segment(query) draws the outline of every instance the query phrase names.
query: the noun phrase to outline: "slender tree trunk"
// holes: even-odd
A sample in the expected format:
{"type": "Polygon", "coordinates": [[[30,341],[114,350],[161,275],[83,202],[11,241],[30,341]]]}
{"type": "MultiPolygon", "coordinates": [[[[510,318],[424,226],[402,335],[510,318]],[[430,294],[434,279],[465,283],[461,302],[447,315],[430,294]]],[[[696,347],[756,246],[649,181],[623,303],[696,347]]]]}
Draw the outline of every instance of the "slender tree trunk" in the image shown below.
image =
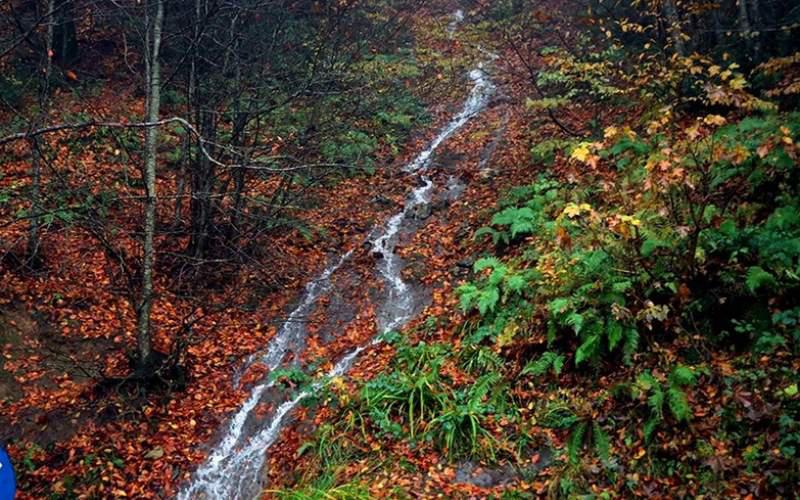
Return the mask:
{"type": "MultiPolygon", "coordinates": [[[[144,175],[146,195],[145,202],[142,283],[137,322],[137,338],[139,363],[142,367],[146,366],[151,357],[152,351],[150,328],[150,317],[153,300],[153,269],[155,261],[154,239],[156,220],[157,193],[156,188],[156,168],[158,133],[158,127],[151,127],[146,130],[144,160],[144,175]]],[[[146,121],[153,122],[159,120],[160,108],[160,67],[159,58],[164,10],[163,0],[155,0],[156,11],[151,30],[148,23],[148,32],[153,31],[147,42],[148,47],[146,121]]]]}
{"type": "MultiPolygon", "coordinates": [[[[186,102],[186,119],[190,121],[193,113],[197,88],[197,69],[198,49],[200,42],[200,21],[202,9],[202,0],[195,0],[193,23],[193,34],[191,52],[189,58],[186,93],[187,97],[186,102]]],[[[180,224],[180,220],[182,213],[183,203],[183,199],[186,189],[187,179],[190,183],[189,189],[191,194],[192,145],[192,138],[189,136],[185,136],[183,146],[183,156],[181,164],[180,178],[178,185],[178,194],[175,204],[175,211],[174,222],[176,229],[180,224]]],[[[190,202],[190,213],[191,211],[191,200],[190,202]]]]}
{"type": "MultiPolygon", "coordinates": [[[[33,215],[30,222],[27,250],[29,264],[37,269],[41,263],[40,252],[40,218],[38,214],[42,213],[41,198],[41,152],[38,141],[34,138],[30,141],[31,153],[31,211],[33,215]]],[[[39,89],[39,111],[32,128],[38,128],[45,120],[49,112],[50,94],[50,81],[52,70],[54,27],[55,0],[48,0],[47,7],[48,22],[45,39],[45,51],[42,59],[43,63],[39,89]]]]}
{"type": "Polygon", "coordinates": [[[753,36],[754,36],[753,40],[754,58],[757,62],[760,58],[761,54],[761,42],[763,34],[760,30],[763,28],[763,21],[761,13],[760,0],[750,0],[750,13],[752,17],[752,27],[754,31],[753,36]]]}
{"type": "Polygon", "coordinates": [[[752,56],[753,52],[752,33],[752,29],[749,18],[746,0],[737,0],[738,8],[738,16],[739,28],[741,32],[741,36],[744,38],[748,54],[752,56]]]}
{"type": "Polygon", "coordinates": [[[54,17],[55,25],[53,41],[53,48],[54,56],[59,63],[68,65],[74,63],[78,58],[77,30],[75,25],[74,4],[73,0],[58,0],[54,17]]]}
{"type": "Polygon", "coordinates": [[[209,244],[210,228],[212,212],[211,199],[214,184],[215,168],[203,151],[204,146],[208,153],[214,154],[214,145],[216,138],[217,120],[215,112],[214,93],[215,89],[210,89],[205,77],[208,73],[208,67],[201,58],[200,27],[201,20],[206,13],[207,6],[203,0],[195,0],[195,45],[192,56],[192,69],[194,76],[194,92],[190,97],[194,104],[195,117],[200,137],[196,138],[194,161],[191,169],[190,182],[191,195],[190,206],[191,228],[187,254],[198,262],[204,260],[209,244]]]}
{"type": "MultiPolygon", "coordinates": [[[[246,179],[246,169],[242,168],[234,169],[233,176],[234,184],[233,203],[233,207],[229,217],[229,224],[227,236],[228,241],[234,242],[239,231],[239,226],[244,210],[246,179]]],[[[235,148],[243,143],[244,130],[247,120],[247,114],[237,112],[234,125],[234,132],[232,142],[235,148]]],[[[247,164],[247,158],[243,158],[243,163],[247,164]]],[[[238,99],[235,107],[239,107],[238,99]]]]}
{"type": "MultiPolygon", "coordinates": [[[[201,109],[199,113],[199,129],[202,139],[198,138],[197,145],[196,161],[193,169],[192,192],[191,204],[192,220],[191,236],[189,246],[189,254],[199,262],[205,258],[209,243],[211,217],[212,213],[211,195],[214,188],[215,167],[201,151],[203,145],[200,140],[216,141],[216,119],[212,110],[202,110],[202,102],[197,105],[201,109]]],[[[214,155],[214,148],[206,143],[206,150],[214,155]]]]}
{"type": "Polygon", "coordinates": [[[31,158],[31,211],[33,215],[30,220],[27,248],[27,257],[28,265],[35,269],[41,266],[41,259],[39,254],[40,244],[40,224],[38,215],[41,211],[41,172],[40,155],[38,142],[34,138],[30,143],[32,157],[31,158]]]}
{"type": "Polygon", "coordinates": [[[670,35],[672,39],[675,51],[679,55],[684,56],[687,54],[685,44],[682,35],[680,17],[674,0],[665,0],[663,6],[666,18],[669,25],[668,28],[670,35]]]}

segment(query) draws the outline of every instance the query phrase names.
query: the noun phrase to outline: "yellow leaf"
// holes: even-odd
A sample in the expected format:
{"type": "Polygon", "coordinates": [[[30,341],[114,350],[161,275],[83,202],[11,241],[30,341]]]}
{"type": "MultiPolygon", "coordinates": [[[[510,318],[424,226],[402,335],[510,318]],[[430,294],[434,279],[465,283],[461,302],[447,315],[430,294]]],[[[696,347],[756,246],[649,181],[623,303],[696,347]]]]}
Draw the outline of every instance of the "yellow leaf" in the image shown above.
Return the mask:
{"type": "Polygon", "coordinates": [[[578,145],[571,153],[571,158],[575,159],[581,162],[585,162],[589,156],[591,152],[589,148],[591,143],[583,142],[578,145]]]}
{"type": "Polygon", "coordinates": [[[714,65],[710,67],[709,66],[708,72],[710,76],[715,76],[720,73],[721,69],[719,66],[715,65],[714,65]]]}
{"type": "Polygon", "coordinates": [[[499,347],[504,347],[512,343],[515,336],[521,327],[515,322],[510,322],[504,329],[501,334],[497,337],[496,344],[499,347]]]}
{"type": "Polygon", "coordinates": [[[641,221],[637,218],[633,216],[623,215],[620,216],[620,221],[637,227],[641,225],[641,221]]]}
{"type": "Polygon", "coordinates": [[[572,218],[580,214],[580,208],[576,205],[574,203],[570,203],[564,208],[563,213],[563,214],[568,216],[568,217],[572,218]]]}
{"type": "Polygon", "coordinates": [[[710,114],[704,117],[703,121],[708,125],[714,125],[721,126],[726,123],[726,119],[719,115],[710,114]]]}
{"type": "Polygon", "coordinates": [[[734,149],[732,161],[734,165],[739,165],[745,162],[749,158],[750,154],[748,150],[738,143],[734,149]]]}
{"type": "Polygon", "coordinates": [[[608,126],[604,131],[604,138],[607,139],[613,138],[617,136],[618,132],[617,128],[613,126],[608,126]]]}
{"type": "Polygon", "coordinates": [[[568,203],[565,207],[562,214],[570,218],[573,218],[579,215],[583,212],[591,212],[592,208],[589,204],[585,203],[578,205],[574,203],[568,203]]]}
{"type": "Polygon", "coordinates": [[[154,448],[147,452],[144,456],[145,458],[155,460],[160,458],[164,456],[164,452],[163,448],[159,446],[159,447],[154,448]]]}
{"type": "Polygon", "coordinates": [[[737,76],[729,82],[730,87],[736,90],[740,90],[744,88],[747,84],[746,80],[740,75],[738,76],[737,76]]]}

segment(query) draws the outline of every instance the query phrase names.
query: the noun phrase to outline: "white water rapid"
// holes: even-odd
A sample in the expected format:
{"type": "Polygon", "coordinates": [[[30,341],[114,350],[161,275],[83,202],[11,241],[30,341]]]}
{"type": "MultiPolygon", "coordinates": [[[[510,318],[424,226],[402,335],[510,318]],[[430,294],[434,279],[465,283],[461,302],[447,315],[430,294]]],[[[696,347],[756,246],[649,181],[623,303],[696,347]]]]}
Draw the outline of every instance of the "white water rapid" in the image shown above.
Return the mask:
{"type": "MultiPolygon", "coordinates": [[[[178,499],[253,499],[259,496],[267,450],[278,437],[286,418],[297,405],[325,382],[321,380],[279,405],[264,423],[252,430],[253,412],[274,382],[267,379],[252,388],[249,397],[231,419],[223,435],[206,460],[196,471],[191,481],[178,495],[178,499]]],[[[418,175],[422,184],[410,193],[402,210],[389,219],[378,236],[372,239],[373,251],[383,256],[377,262],[377,269],[385,283],[384,298],[379,310],[377,330],[381,333],[401,328],[416,314],[415,297],[402,277],[403,261],[394,251],[402,229],[420,208],[430,203],[436,187],[434,183],[425,173],[432,155],[443,142],[486,107],[496,89],[480,65],[469,74],[473,87],[460,112],[447,123],[424,151],[404,167],[404,171],[418,175]]],[[[305,342],[306,333],[305,320],[311,313],[319,298],[331,288],[331,277],[352,255],[352,250],[338,257],[319,277],[307,284],[303,298],[277,333],[262,356],[251,358],[264,364],[271,372],[281,365],[287,353],[292,350],[299,356],[305,342]]],[[[363,350],[379,342],[377,337],[366,345],[358,347],[340,359],[328,374],[328,378],[344,374],[363,350]]]]}

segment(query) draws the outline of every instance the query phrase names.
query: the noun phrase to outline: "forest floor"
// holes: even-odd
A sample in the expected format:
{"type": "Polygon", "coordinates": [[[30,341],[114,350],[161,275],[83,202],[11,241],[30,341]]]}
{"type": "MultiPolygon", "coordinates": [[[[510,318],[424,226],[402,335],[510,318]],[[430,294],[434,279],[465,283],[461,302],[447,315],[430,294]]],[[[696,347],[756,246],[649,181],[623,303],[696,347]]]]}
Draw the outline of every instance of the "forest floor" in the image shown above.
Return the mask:
{"type": "MultiPolygon", "coordinates": [[[[458,196],[439,195],[401,240],[396,251],[405,260],[404,279],[423,294],[425,309],[399,332],[405,344],[445,345],[453,351],[437,369],[455,388],[473,387],[477,377],[455,360],[464,350],[464,332],[475,321],[459,307],[458,286],[476,279],[475,260],[496,248],[474,234],[489,223],[504,193],[515,186],[531,186],[544,171],[560,179],[577,179],[588,166],[562,160],[549,167],[531,161],[531,147],[543,139],[563,137],[563,131],[541,111],[525,106],[530,91],[512,53],[489,56],[480,49],[492,34],[469,26],[469,17],[451,34],[456,1],[441,0],[420,11],[412,30],[423,73],[415,82],[432,118],[396,155],[382,151],[375,174],[346,177],[307,187],[305,197],[312,202],[297,212],[313,231],[288,230],[275,234],[259,265],[205,290],[169,288],[182,271],[169,256],[186,248],[186,238],[163,234],[157,244],[165,257],[158,263],[155,344],[162,352],[188,330],[191,341],[184,359],[186,386],[139,393],[121,383],[135,342],[135,317],[120,283],[119,271],[89,233],[53,223],[42,244],[47,266],[41,273],[7,273],[0,288],[0,438],[8,439],[20,482],[20,498],[172,498],[207,456],[231,416],[265,374],[259,363],[240,373],[246,358],[263,350],[302,295],[305,285],[340,255],[352,250],[352,259],[309,318],[307,347],[299,360],[319,378],[343,355],[376,337],[376,308],[382,285],[367,237],[401,209],[418,179],[401,170],[459,110],[471,87],[466,73],[482,60],[497,90],[488,107],[442,144],[428,170],[437,185],[458,186],[458,196]]],[[[516,376],[505,387],[517,406],[515,422],[485,412],[480,420],[496,449],[469,459],[455,459],[442,447],[418,438],[400,440],[370,432],[349,405],[366,383],[392,371],[400,347],[391,341],[367,347],[344,377],[335,379],[314,401],[297,409],[268,454],[266,496],[330,498],[304,489],[327,477],[333,485],[354,484],[367,497],[480,498],[501,496],[511,490],[540,498],[571,482],[600,496],[625,487],[629,495],[694,495],[700,489],[747,498],[762,487],[741,450],[735,450],[717,433],[725,406],[736,403],[737,420],[762,424],[776,412],[768,397],[791,399],[788,373],[800,369],[797,359],[785,353],[746,359],[730,351],[704,350],[700,375],[715,382],[699,384],[689,395],[694,421],[665,431],[664,440],[647,446],[641,432],[641,407],[615,401],[610,392],[635,377],[634,367],[618,365],[601,373],[581,368],[558,375],[556,382],[534,382],[519,373],[526,360],[545,350],[544,325],[529,323],[532,342],[499,341],[488,348],[516,376]],[[588,452],[579,466],[569,467],[566,429],[543,425],[538,416],[568,407],[598,430],[613,413],[621,427],[604,445],[614,451],[612,473],[588,452]],[[730,378],[740,366],[752,372],[784,369],[762,396],[730,378]],[[337,450],[349,447],[344,460],[328,460],[319,430],[334,429],[337,450]],[[641,471],[672,468],[689,459],[691,472],[679,479],[672,469],[661,475],[641,471]],[[524,434],[527,438],[512,446],[504,438],[524,434]],[[722,380],[730,381],[731,391],[723,395],[722,380]]],[[[62,117],[87,108],[110,120],[142,113],[143,101],[119,81],[116,89],[103,88],[89,96],[63,91],[57,97],[62,117]]],[[[76,185],[87,179],[120,179],[128,174],[126,151],[110,150],[99,156],[66,146],[54,160],[76,185]]],[[[669,365],[705,348],[695,337],[653,341],[636,363],[663,378],[669,365]]],[[[131,205],[115,212],[116,223],[129,231],[118,238],[134,252],[139,211],[131,205]]],[[[586,106],[569,115],[575,130],[599,116],[597,127],[620,110],[586,106]]],[[[0,179],[0,187],[21,181],[29,169],[22,149],[0,179]]],[[[175,165],[165,165],[159,188],[166,193],[178,190],[175,165]]],[[[0,226],[2,240],[25,242],[23,225],[0,226]]],[[[592,172],[603,187],[615,183],[615,170],[592,172]]],[[[120,199],[136,197],[138,188],[119,183],[120,199]]],[[[175,216],[172,210],[161,210],[159,224],[169,228],[175,216]]],[[[624,110],[628,121],[640,118],[641,110],[634,105],[624,110]]],[[[270,194],[277,186],[264,183],[250,194],[270,194]]],[[[176,146],[178,138],[167,133],[167,145],[176,146]]],[[[762,456],[779,457],[764,444],[762,456]]],[[[20,208],[9,204],[5,217],[20,208]]]]}

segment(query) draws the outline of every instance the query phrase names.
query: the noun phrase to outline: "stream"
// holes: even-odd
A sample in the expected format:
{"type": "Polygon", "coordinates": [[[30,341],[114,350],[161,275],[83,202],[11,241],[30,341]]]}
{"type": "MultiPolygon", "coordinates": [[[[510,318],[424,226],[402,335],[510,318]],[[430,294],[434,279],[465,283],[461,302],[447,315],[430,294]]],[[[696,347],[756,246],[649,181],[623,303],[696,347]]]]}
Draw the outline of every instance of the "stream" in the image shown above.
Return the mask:
{"type": "MultiPolygon", "coordinates": [[[[262,492],[266,452],[279,436],[291,412],[299,403],[322,385],[324,381],[319,381],[278,405],[265,420],[260,420],[253,414],[261,402],[268,401],[275,382],[266,377],[251,389],[248,398],[230,419],[218,442],[210,452],[205,462],[198,467],[190,481],[178,495],[179,499],[211,498],[216,499],[255,499],[262,492]]],[[[425,150],[402,169],[417,178],[418,186],[407,197],[403,209],[394,215],[367,238],[376,254],[376,270],[385,285],[377,313],[377,330],[380,334],[401,328],[417,315],[421,306],[419,294],[401,277],[405,262],[394,252],[400,237],[414,231],[413,220],[420,209],[428,207],[435,193],[448,186],[437,186],[427,174],[432,156],[441,144],[487,107],[496,89],[482,66],[478,66],[468,74],[473,86],[460,111],[439,132],[425,150]]],[[[249,363],[257,362],[266,366],[270,372],[285,366],[284,360],[289,352],[294,353],[293,359],[297,361],[304,348],[307,334],[305,322],[321,298],[332,288],[331,277],[351,259],[354,249],[334,259],[322,273],[306,285],[303,296],[263,353],[250,358],[249,363]]],[[[380,335],[369,342],[356,348],[341,358],[327,374],[328,378],[343,375],[365,349],[380,342],[380,335]]]]}

